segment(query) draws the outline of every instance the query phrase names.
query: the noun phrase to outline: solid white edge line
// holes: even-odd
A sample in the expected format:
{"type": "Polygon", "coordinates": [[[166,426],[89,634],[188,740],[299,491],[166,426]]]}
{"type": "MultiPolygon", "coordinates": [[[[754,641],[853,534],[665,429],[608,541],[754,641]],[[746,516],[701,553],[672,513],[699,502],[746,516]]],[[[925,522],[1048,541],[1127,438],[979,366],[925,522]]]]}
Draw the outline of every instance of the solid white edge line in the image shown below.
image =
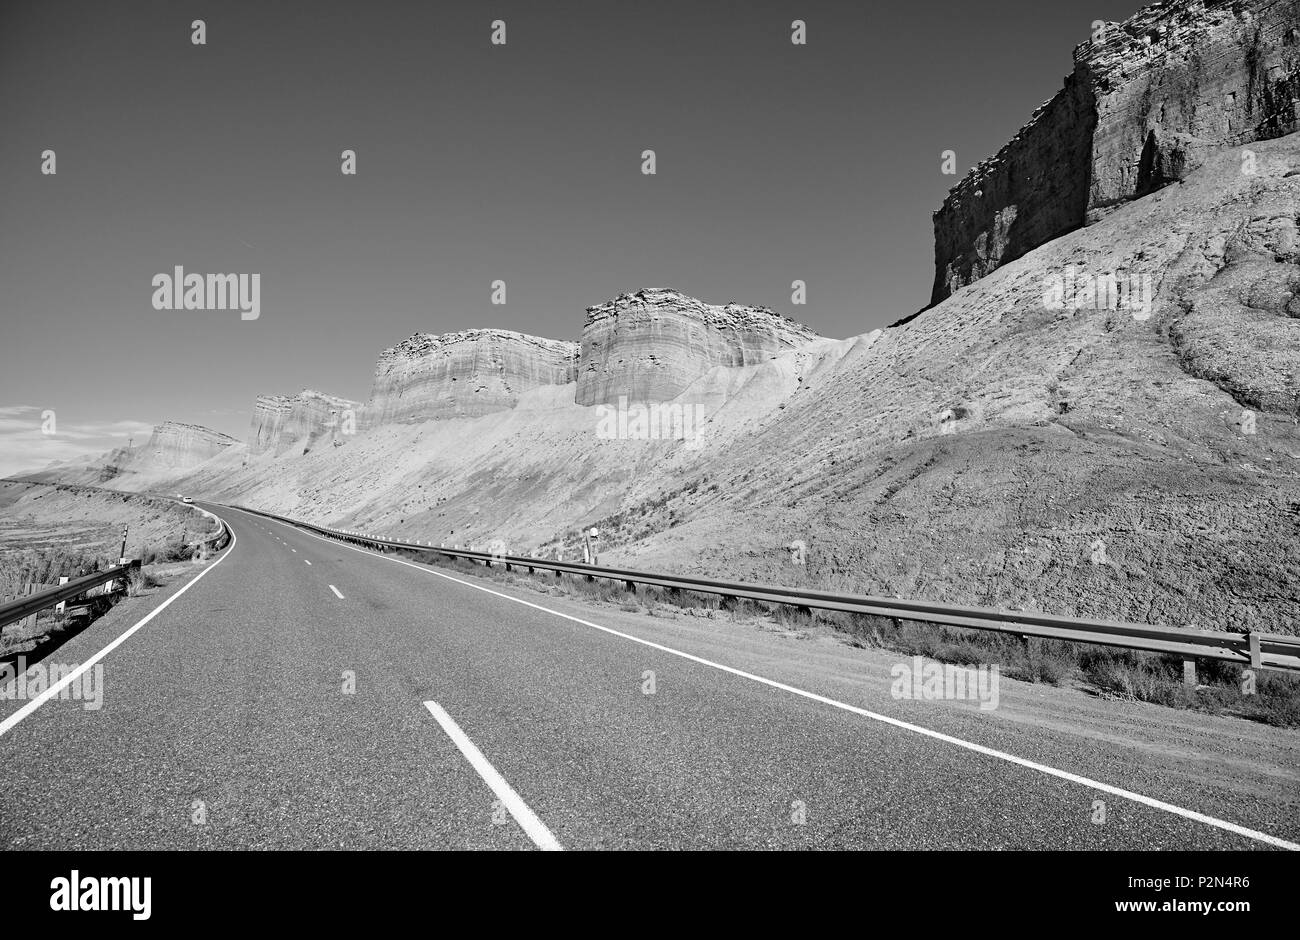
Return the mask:
{"type": "Polygon", "coordinates": [[[436,701],[424,701],[425,706],[467,760],[479,774],[533,842],[544,851],[562,851],[562,847],[556,838],[449,715],[436,701]]]}
{"type": "MultiPolygon", "coordinates": [[[[1287,850],[1300,851],[1300,845],[1266,833],[1062,770],[871,711],[703,658],[597,624],[451,576],[430,567],[340,543],[342,547],[376,558],[398,563],[607,633],[639,644],[880,722],[1115,796],[1287,850]]],[[[297,529],[304,534],[328,542],[333,541],[303,529],[297,529]]]]}
{"type": "Polygon", "coordinates": [[[227,525],[231,541],[224,554],[174,594],[74,670],[0,723],[0,738],[38,708],[124,642],[212,571],[230,555],[237,541],[237,537],[233,529],[227,525]]]}
{"type": "Polygon", "coordinates": [[[343,594],[332,584],[327,585],[331,591],[335,594],[337,598],[341,599],[345,599],[343,594]]]}

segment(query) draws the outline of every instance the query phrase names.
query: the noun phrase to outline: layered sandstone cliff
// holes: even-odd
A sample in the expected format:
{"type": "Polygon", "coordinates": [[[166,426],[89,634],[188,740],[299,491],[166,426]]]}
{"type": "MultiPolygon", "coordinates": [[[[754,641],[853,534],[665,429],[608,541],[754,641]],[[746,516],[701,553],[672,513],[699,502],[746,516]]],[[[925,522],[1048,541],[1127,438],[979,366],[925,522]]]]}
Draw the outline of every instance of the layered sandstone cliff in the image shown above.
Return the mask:
{"type": "Polygon", "coordinates": [[[278,454],[287,452],[306,453],[323,441],[328,444],[357,431],[361,403],[308,389],[294,396],[259,396],[255,402],[248,441],[249,454],[256,455],[270,453],[278,454]]]}
{"type": "Polygon", "coordinates": [[[503,330],[487,329],[441,334],[417,334],[380,354],[370,400],[364,412],[368,425],[454,417],[474,417],[513,408],[521,394],[540,387],[570,384],[575,378],[578,347],[575,343],[552,340],[503,330]]]}
{"type": "Polygon", "coordinates": [[[1074,69],[1060,92],[1036,111],[1029,122],[998,154],[975,167],[951,192],[934,216],[937,268],[931,297],[934,303],[1049,240],[1095,220],[1118,205],[1184,178],[1217,148],[1279,137],[1300,128],[1300,0],[1172,0],[1145,8],[1121,24],[1107,23],[1093,39],[1076,47],[1074,69]]]}
{"type": "Polygon", "coordinates": [[[150,468],[189,469],[223,452],[238,441],[229,436],[198,425],[168,421],[155,427],[147,444],[130,456],[129,463],[133,466],[142,466],[150,468]]]}
{"type": "Polygon", "coordinates": [[[757,364],[821,338],[817,333],[768,309],[735,304],[712,306],[670,289],[644,289],[587,309],[578,368],[576,402],[581,405],[615,404],[622,395],[634,402],[670,401],[714,366],[743,366],[757,364]]]}

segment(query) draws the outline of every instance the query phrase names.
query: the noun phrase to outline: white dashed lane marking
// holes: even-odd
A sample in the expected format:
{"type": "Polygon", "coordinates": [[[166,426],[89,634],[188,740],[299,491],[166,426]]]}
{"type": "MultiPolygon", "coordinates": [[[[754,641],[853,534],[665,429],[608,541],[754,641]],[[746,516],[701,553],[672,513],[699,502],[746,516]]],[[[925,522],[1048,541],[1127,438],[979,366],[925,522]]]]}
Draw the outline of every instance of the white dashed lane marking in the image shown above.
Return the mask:
{"type": "Polygon", "coordinates": [[[499,773],[453,719],[436,701],[424,701],[425,706],[471,765],[475,769],[529,837],[541,849],[547,851],[559,851],[563,848],[555,837],[504,778],[499,773]]]}

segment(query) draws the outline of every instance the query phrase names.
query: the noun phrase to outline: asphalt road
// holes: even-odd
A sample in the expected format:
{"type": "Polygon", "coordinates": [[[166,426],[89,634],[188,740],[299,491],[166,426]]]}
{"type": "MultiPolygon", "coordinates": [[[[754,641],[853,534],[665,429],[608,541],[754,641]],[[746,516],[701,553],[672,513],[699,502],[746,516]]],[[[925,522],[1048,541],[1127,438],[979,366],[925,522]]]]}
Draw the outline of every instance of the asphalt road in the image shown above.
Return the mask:
{"type": "Polygon", "coordinates": [[[788,683],[750,658],[729,663],[726,643],[692,647],[680,630],[644,617],[636,628],[603,629],[599,612],[556,614],[545,596],[462,582],[447,572],[357,550],[241,511],[209,507],[228,521],[237,539],[218,562],[132,633],[139,616],[102,631],[93,626],[50,658],[81,663],[116,638],[126,637],[103,657],[104,705],[96,711],[56,698],[34,708],[6,702],[0,718],[0,843],[6,848],[416,848],[533,849],[717,848],[1010,849],[1268,849],[1279,842],[1248,809],[1129,761],[1082,774],[1075,742],[1030,741],[966,711],[959,722],[879,695],[848,701],[788,683]]]}

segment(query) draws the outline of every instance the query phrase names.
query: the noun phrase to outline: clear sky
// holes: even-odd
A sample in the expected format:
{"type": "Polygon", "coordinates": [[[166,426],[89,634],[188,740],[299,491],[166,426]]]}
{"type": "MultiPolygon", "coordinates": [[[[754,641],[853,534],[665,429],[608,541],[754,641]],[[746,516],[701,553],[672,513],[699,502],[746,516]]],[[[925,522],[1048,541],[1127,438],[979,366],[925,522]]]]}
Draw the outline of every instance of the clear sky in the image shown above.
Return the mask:
{"type": "Polygon", "coordinates": [[[641,287],[673,287],[712,303],[767,305],[829,336],[859,335],[924,307],[934,275],[931,214],[963,172],[998,149],[1059,86],[1094,19],[1124,20],[1142,5],[1134,0],[984,0],[973,2],[787,0],[391,2],[381,0],[196,2],[4,0],[0,4],[0,446],[0,473],[122,443],[165,418],[203,424],[243,438],[257,393],[290,394],[305,386],[364,401],[378,352],[416,332],[496,327],[576,341],[588,306],[641,287]],[[154,310],[151,279],[179,265],[192,273],[260,273],[261,316],[243,321],[237,311],[154,310]],[[339,172],[343,149],[357,152],[357,175],[339,172]],[[790,283],[807,282],[807,305],[792,305],[790,283]],[[957,154],[958,177],[939,172],[947,148],[957,154]],[[489,42],[494,18],[506,21],[506,45],[489,42]],[[807,23],[807,45],[789,41],[794,19],[807,23]],[[206,20],[206,46],[190,41],[195,18],[206,20]],[[640,172],[645,149],[656,151],[657,175],[640,172]],[[507,304],[491,304],[491,283],[505,281],[507,304]],[[40,173],[44,150],[56,152],[56,175],[40,173]],[[41,415],[57,415],[58,434],[41,434],[41,415]]]}

